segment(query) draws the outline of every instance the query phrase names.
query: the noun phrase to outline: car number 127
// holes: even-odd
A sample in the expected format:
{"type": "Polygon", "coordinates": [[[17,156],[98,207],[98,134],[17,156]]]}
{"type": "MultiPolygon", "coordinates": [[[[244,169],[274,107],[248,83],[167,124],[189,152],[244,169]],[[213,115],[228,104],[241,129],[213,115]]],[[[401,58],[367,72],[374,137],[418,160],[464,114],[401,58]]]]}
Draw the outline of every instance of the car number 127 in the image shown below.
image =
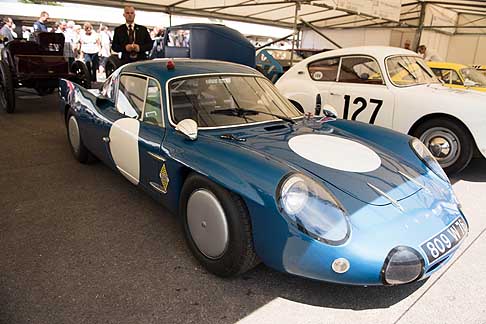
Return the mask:
{"type": "Polygon", "coordinates": [[[461,241],[468,231],[468,227],[462,217],[459,217],[447,228],[430,239],[420,245],[427,256],[429,263],[430,264],[434,262],[449,251],[461,241]]]}
{"type": "MultiPolygon", "coordinates": [[[[367,108],[368,104],[367,100],[362,97],[357,97],[353,100],[353,104],[357,106],[357,108],[352,115],[350,119],[352,120],[356,120],[359,114],[367,108]]],[[[370,99],[370,103],[375,105],[374,109],[369,121],[370,124],[374,124],[376,118],[383,103],[383,100],[377,99],[370,99]]],[[[350,104],[351,100],[351,95],[344,95],[344,106],[343,119],[349,119],[350,104]]]]}

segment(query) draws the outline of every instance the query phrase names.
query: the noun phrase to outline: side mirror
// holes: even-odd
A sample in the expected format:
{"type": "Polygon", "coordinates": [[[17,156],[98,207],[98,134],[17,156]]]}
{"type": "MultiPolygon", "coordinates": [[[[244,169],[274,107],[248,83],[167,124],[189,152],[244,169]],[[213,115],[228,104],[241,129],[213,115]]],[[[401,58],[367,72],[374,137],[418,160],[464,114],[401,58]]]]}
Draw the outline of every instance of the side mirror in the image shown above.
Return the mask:
{"type": "Polygon", "coordinates": [[[322,108],[323,110],[324,115],[327,117],[334,118],[339,118],[337,117],[338,115],[336,110],[332,105],[326,104],[324,104],[322,108]]]}
{"type": "Polygon", "coordinates": [[[197,138],[198,128],[197,124],[194,120],[190,119],[184,119],[177,124],[175,129],[179,132],[186,136],[188,139],[192,140],[196,140],[197,138]]]}
{"type": "Polygon", "coordinates": [[[467,87],[472,87],[476,86],[476,82],[472,81],[473,80],[466,79],[464,82],[464,86],[467,87]]]}

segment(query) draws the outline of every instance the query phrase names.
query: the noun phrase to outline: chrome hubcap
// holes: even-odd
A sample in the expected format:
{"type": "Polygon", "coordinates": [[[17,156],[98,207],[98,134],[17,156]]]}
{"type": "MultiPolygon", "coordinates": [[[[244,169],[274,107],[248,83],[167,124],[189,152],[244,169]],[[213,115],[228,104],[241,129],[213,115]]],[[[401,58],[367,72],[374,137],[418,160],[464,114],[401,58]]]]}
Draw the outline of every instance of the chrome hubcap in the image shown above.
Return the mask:
{"type": "Polygon", "coordinates": [[[68,123],[68,128],[69,140],[74,152],[77,154],[79,153],[80,141],[79,128],[76,119],[72,116],[71,116],[68,123]]]}
{"type": "Polygon", "coordinates": [[[420,140],[425,144],[432,154],[443,168],[448,167],[454,164],[458,159],[460,155],[461,151],[460,143],[459,139],[455,133],[446,128],[440,127],[435,127],[426,131],[420,136],[420,140]]]}
{"type": "Polygon", "coordinates": [[[211,259],[216,259],[222,256],[227,249],[229,237],[228,230],[228,226],[224,210],[219,201],[214,194],[207,190],[203,189],[198,189],[192,193],[188,200],[187,207],[187,222],[190,234],[196,246],[202,254],[211,259]]]}

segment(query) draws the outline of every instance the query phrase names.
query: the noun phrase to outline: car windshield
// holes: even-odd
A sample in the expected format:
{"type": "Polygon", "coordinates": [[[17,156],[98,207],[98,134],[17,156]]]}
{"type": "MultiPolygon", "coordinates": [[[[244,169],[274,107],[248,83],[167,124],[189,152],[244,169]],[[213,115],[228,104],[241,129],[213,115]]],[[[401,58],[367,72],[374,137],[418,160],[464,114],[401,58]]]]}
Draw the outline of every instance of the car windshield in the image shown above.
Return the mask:
{"type": "MultiPolygon", "coordinates": [[[[286,60],[290,61],[291,57],[291,50],[267,50],[267,52],[273,56],[276,60],[282,61],[286,61],[286,60]]],[[[295,62],[299,62],[303,60],[303,57],[298,54],[298,53],[294,51],[293,61],[295,62]]]]}
{"type": "Polygon", "coordinates": [[[425,63],[422,58],[411,56],[396,56],[398,57],[393,57],[386,60],[387,71],[390,79],[393,84],[399,86],[407,86],[440,82],[435,76],[428,66],[425,63]]]}
{"type": "Polygon", "coordinates": [[[211,75],[200,77],[193,77],[175,80],[169,83],[171,118],[175,124],[185,119],[192,119],[197,122],[198,127],[217,127],[246,124],[275,120],[300,117],[301,113],[286,99],[281,95],[269,81],[261,77],[249,76],[221,75],[211,75]],[[244,109],[253,111],[252,112],[241,113],[244,109]],[[232,109],[236,113],[229,113],[232,109]]]}
{"type": "Polygon", "coordinates": [[[476,83],[476,86],[485,87],[486,87],[486,77],[475,69],[473,68],[464,68],[460,70],[460,71],[465,81],[466,80],[468,79],[476,83]]]}

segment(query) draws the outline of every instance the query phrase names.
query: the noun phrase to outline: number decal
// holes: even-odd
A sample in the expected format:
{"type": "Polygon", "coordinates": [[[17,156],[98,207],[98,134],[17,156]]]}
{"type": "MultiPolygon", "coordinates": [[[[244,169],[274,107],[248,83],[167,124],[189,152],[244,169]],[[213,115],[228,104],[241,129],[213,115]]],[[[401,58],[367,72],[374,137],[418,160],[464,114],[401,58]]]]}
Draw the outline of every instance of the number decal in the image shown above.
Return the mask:
{"type": "Polygon", "coordinates": [[[361,107],[357,109],[354,113],[351,118],[352,120],[356,120],[357,116],[367,107],[367,103],[366,99],[365,99],[361,97],[357,97],[353,102],[353,104],[358,105],[356,104],[361,104],[361,107]]]}
{"type": "MultiPolygon", "coordinates": [[[[368,104],[366,99],[362,97],[356,97],[353,102],[354,105],[359,105],[359,108],[351,115],[351,120],[356,120],[359,114],[367,108],[368,104]]],[[[370,118],[369,123],[373,125],[383,104],[383,100],[377,99],[370,99],[370,104],[374,104],[376,105],[370,118]]],[[[344,104],[343,119],[348,119],[349,115],[351,96],[346,94],[344,97],[344,104]]]]}
{"type": "Polygon", "coordinates": [[[428,242],[427,245],[427,247],[434,258],[437,258],[440,254],[438,250],[435,245],[431,242],[428,242]]]}
{"type": "Polygon", "coordinates": [[[349,107],[350,101],[350,97],[349,95],[345,95],[344,98],[345,102],[344,104],[344,108],[343,119],[348,119],[349,107]]]}
{"type": "Polygon", "coordinates": [[[370,124],[374,124],[375,121],[379,111],[382,106],[383,102],[383,100],[377,99],[370,99],[370,103],[375,104],[376,104],[376,106],[372,114],[369,122],[370,124]]]}

